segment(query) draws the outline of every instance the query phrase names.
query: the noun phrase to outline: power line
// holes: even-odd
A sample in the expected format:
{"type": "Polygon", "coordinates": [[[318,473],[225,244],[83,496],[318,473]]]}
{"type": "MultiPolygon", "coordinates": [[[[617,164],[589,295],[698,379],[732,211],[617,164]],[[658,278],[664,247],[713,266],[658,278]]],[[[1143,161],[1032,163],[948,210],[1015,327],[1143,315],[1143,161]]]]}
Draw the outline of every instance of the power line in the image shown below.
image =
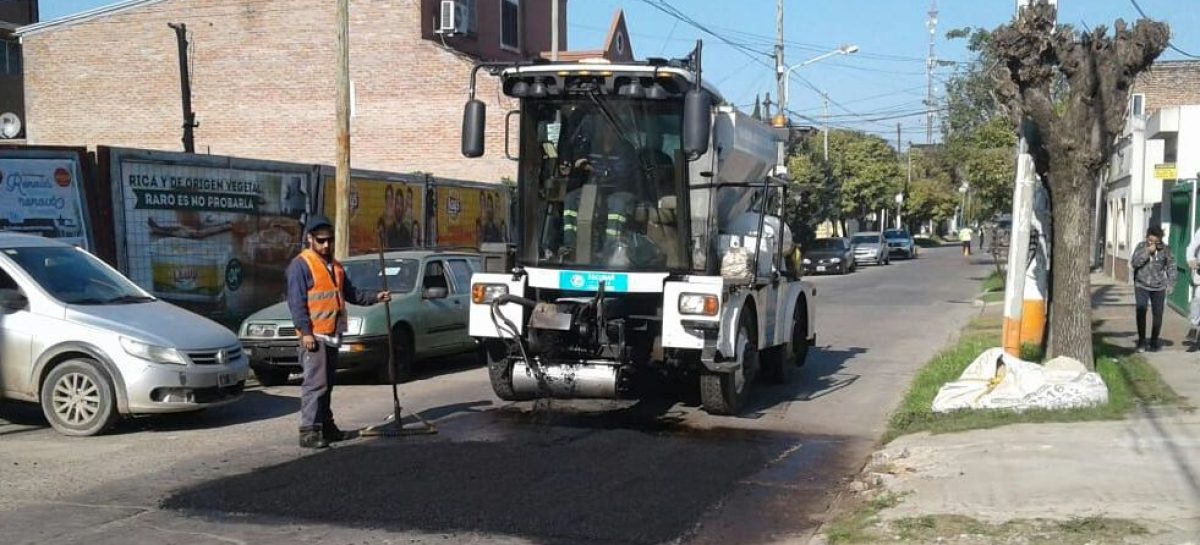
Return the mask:
{"type": "MultiPolygon", "coordinates": [[[[1168,47],[1182,55],[1194,59],[1200,59],[1200,56],[1193,55],[1182,50],[1175,46],[1172,42],[1168,42],[1168,47]]],[[[1136,0],[1130,0],[1132,4],[1142,17],[1146,19],[1152,19],[1145,12],[1136,0]]]]}

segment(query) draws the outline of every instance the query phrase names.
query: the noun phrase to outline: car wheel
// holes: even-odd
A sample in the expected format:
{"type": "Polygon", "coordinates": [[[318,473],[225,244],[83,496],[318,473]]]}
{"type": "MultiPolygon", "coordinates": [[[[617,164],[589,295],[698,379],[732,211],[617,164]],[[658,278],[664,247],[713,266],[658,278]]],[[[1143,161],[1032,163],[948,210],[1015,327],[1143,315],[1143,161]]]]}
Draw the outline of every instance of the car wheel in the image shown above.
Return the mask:
{"type": "Polygon", "coordinates": [[[66,361],[52,369],[42,385],[40,399],[43,413],[53,428],[64,435],[79,436],[93,436],[107,431],[118,419],[116,400],[110,377],[103,371],[95,360],[81,358],[66,361]]]}
{"type": "Polygon", "coordinates": [[[254,366],[252,368],[258,381],[262,386],[269,387],[285,385],[290,375],[290,369],[268,366],[254,366]]]}
{"type": "Polygon", "coordinates": [[[738,330],[737,344],[744,344],[742,356],[742,367],[732,372],[721,373],[705,370],[700,378],[701,403],[704,409],[711,414],[720,415],[735,415],[739,413],[747,397],[750,385],[757,371],[759,352],[757,348],[757,340],[750,325],[750,318],[743,317],[738,330]]]}
{"type": "Polygon", "coordinates": [[[504,341],[497,339],[488,339],[483,342],[482,349],[486,358],[491,386],[495,394],[501,399],[507,401],[522,401],[535,398],[530,394],[519,394],[515,392],[512,375],[514,362],[509,358],[508,348],[504,341]]]}
{"type": "MultiPolygon", "coordinates": [[[[411,379],[414,355],[412,338],[406,329],[400,326],[395,326],[392,333],[393,337],[393,361],[395,372],[395,380],[397,384],[406,382],[411,379]]],[[[393,379],[389,369],[388,361],[383,361],[376,368],[376,381],[383,384],[391,384],[393,379]]]]}

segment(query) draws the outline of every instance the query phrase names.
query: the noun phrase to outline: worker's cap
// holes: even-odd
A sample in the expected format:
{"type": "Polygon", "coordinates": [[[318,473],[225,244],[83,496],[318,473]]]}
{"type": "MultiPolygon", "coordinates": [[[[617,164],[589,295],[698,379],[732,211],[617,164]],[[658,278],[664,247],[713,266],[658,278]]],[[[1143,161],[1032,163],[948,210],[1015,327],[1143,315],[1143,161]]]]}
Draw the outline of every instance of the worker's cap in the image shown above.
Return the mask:
{"type": "Polygon", "coordinates": [[[310,234],[319,229],[324,228],[328,228],[332,229],[333,225],[329,219],[322,215],[311,215],[308,219],[305,229],[306,234],[310,234]]]}

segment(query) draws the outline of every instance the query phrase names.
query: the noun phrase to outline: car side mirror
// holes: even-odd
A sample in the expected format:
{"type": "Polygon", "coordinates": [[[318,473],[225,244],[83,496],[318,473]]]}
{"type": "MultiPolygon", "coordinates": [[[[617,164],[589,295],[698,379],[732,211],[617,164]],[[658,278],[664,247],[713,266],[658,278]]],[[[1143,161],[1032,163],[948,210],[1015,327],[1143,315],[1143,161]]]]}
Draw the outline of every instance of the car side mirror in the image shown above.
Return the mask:
{"type": "Polygon", "coordinates": [[[23,310],[28,307],[28,298],[18,290],[14,289],[0,289],[0,308],[11,311],[23,310]]]}
{"type": "Polygon", "coordinates": [[[448,295],[448,290],[444,287],[429,287],[424,290],[423,295],[423,299],[445,299],[448,295]]]}

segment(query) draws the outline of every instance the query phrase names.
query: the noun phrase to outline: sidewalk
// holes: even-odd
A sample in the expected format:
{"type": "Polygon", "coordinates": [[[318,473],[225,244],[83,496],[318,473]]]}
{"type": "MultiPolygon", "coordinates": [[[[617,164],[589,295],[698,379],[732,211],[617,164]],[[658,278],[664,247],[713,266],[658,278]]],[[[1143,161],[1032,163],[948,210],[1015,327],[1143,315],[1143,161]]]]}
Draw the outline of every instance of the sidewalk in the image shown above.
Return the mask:
{"type": "MultiPolygon", "coordinates": [[[[1141,407],[1123,421],[1058,424],[1021,424],[992,429],[934,436],[924,433],[898,438],[876,454],[868,468],[887,491],[902,495],[899,504],[880,513],[886,521],[932,515],[959,515],[994,524],[1020,519],[1069,520],[1094,517],[1134,520],[1149,530],[1149,534],[1098,543],[1200,544],[1200,413],[1174,407],[1141,407]]],[[[1168,309],[1163,328],[1164,350],[1144,356],[1189,405],[1200,405],[1200,354],[1185,354],[1182,343],[1187,327],[1186,320],[1168,309]]],[[[1094,276],[1095,312],[1098,328],[1110,343],[1132,348],[1135,332],[1132,288],[1094,276]]],[[[968,538],[948,543],[989,543],[968,538]]],[[[995,305],[984,310],[994,313],[995,305]]]]}

